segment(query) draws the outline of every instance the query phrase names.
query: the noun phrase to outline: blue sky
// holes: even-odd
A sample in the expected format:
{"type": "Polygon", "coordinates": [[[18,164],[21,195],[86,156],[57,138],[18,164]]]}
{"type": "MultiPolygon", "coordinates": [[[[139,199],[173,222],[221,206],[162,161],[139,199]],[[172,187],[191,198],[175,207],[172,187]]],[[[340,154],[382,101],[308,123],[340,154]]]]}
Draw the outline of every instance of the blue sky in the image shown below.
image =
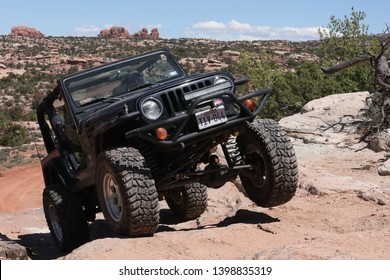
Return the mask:
{"type": "Polygon", "coordinates": [[[390,25],[390,0],[325,0],[321,1],[309,0],[223,0],[197,0],[183,1],[173,0],[169,1],[145,0],[141,1],[125,0],[104,1],[98,0],[68,0],[62,1],[50,0],[4,0],[0,7],[0,36],[9,34],[13,26],[25,25],[36,28],[47,36],[97,36],[101,30],[113,26],[123,26],[132,34],[144,27],[150,29],[155,27],[159,29],[161,38],[210,38],[220,40],[267,40],[271,39],[304,40],[318,39],[318,28],[327,25],[332,14],[338,18],[350,15],[352,6],[358,11],[364,11],[366,15],[365,24],[369,26],[369,33],[380,33],[386,28],[386,24],[390,25]]]}

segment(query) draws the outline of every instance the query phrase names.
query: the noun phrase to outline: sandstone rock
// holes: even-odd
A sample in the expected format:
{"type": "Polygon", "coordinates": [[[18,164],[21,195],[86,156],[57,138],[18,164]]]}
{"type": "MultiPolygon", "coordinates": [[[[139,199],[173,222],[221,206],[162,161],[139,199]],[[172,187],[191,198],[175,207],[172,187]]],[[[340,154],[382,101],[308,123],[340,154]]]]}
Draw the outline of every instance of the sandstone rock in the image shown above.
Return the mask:
{"type": "Polygon", "coordinates": [[[372,150],[376,152],[385,151],[390,151],[390,135],[389,133],[385,131],[382,131],[372,136],[368,144],[368,147],[372,150]]]}
{"type": "Polygon", "coordinates": [[[233,60],[238,60],[240,56],[240,52],[238,51],[226,50],[222,52],[222,56],[224,57],[231,58],[233,60]]]}
{"type": "Polygon", "coordinates": [[[11,29],[10,37],[11,36],[15,36],[30,37],[44,37],[44,34],[34,28],[29,27],[25,26],[16,26],[11,29]]]}
{"type": "Polygon", "coordinates": [[[135,33],[134,36],[134,37],[139,38],[147,38],[149,36],[148,31],[146,28],[142,28],[142,30],[135,33]]]}
{"type": "Polygon", "coordinates": [[[128,31],[123,27],[115,27],[115,26],[108,29],[101,30],[99,35],[97,36],[99,37],[103,37],[120,38],[127,38],[131,37],[128,31]]]}
{"type": "Polygon", "coordinates": [[[386,163],[378,167],[378,174],[382,176],[389,176],[390,174],[390,164],[386,164],[386,163]]]}
{"type": "Polygon", "coordinates": [[[123,27],[112,27],[109,29],[105,29],[101,30],[99,35],[97,36],[99,37],[120,38],[132,38],[130,37],[145,39],[156,39],[160,38],[159,32],[157,28],[152,29],[150,35],[147,28],[143,28],[139,31],[132,35],[123,27]]]}
{"type": "Polygon", "coordinates": [[[157,39],[161,38],[160,37],[159,32],[157,28],[153,28],[151,31],[150,36],[150,38],[157,39]]]}
{"type": "Polygon", "coordinates": [[[0,69],[6,69],[7,68],[4,64],[0,64],[0,69]]]}
{"type": "Polygon", "coordinates": [[[330,95],[316,100],[311,101],[304,105],[300,113],[281,119],[279,123],[291,137],[303,139],[305,143],[329,144],[341,147],[342,146],[346,147],[349,141],[349,135],[356,133],[358,126],[362,118],[362,109],[366,107],[365,99],[371,95],[367,92],[358,92],[354,93],[350,93],[330,95]]]}
{"type": "Polygon", "coordinates": [[[66,60],[66,63],[72,65],[83,65],[87,63],[87,60],[86,59],[78,58],[70,58],[66,60]]]}
{"type": "Polygon", "coordinates": [[[142,28],[141,30],[137,32],[133,35],[135,38],[150,39],[158,39],[159,37],[159,32],[157,28],[152,29],[150,34],[148,33],[148,29],[146,28],[142,28]]]}
{"type": "Polygon", "coordinates": [[[0,241],[0,260],[29,260],[26,248],[12,241],[0,241]]]}

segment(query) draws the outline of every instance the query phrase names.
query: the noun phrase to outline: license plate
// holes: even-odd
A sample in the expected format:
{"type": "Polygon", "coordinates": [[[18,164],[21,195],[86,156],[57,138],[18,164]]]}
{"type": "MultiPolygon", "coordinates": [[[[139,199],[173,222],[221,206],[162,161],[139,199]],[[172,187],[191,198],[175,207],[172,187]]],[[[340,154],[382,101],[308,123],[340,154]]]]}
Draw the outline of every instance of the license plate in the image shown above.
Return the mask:
{"type": "Polygon", "coordinates": [[[208,110],[196,113],[195,115],[197,120],[198,126],[200,130],[220,124],[227,122],[227,119],[223,105],[215,108],[208,110]]]}

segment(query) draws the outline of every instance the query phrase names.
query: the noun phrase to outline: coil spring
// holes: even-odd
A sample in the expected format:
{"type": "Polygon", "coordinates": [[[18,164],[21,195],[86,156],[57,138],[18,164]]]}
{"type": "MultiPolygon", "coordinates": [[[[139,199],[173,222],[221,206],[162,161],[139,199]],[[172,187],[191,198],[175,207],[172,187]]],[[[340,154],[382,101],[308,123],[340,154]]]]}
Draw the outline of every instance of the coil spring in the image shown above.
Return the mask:
{"type": "Polygon", "coordinates": [[[241,154],[237,145],[236,137],[232,135],[231,135],[224,145],[225,150],[229,159],[228,161],[231,166],[238,164],[241,164],[243,159],[241,154]]]}

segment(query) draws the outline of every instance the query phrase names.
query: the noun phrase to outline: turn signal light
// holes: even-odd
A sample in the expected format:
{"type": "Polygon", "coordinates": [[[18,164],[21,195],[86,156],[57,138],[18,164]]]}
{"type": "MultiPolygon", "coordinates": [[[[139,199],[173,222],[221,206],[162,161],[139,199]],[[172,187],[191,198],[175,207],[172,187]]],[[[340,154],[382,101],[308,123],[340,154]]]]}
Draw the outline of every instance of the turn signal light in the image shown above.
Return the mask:
{"type": "Polygon", "coordinates": [[[251,99],[246,99],[245,101],[244,99],[244,104],[249,110],[253,112],[255,110],[256,106],[255,102],[251,99]]]}
{"type": "Polygon", "coordinates": [[[160,140],[164,140],[168,137],[168,133],[166,129],[164,128],[157,128],[155,132],[155,134],[156,138],[160,140]]]}

